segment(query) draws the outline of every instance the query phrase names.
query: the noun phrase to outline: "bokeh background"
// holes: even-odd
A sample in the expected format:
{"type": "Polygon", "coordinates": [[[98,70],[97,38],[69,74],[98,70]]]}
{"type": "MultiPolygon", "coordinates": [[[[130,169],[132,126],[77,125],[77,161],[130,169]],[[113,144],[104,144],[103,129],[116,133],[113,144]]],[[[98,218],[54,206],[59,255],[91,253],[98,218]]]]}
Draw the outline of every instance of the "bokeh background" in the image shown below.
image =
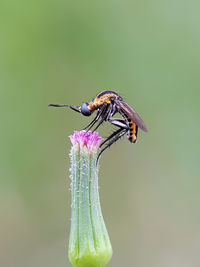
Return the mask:
{"type": "MultiPolygon", "coordinates": [[[[67,252],[70,222],[69,161],[68,155],[70,148],[68,137],[73,131],[82,129],[91,119],[69,110],[48,108],[49,103],[79,104],[92,100],[99,91],[106,89],[116,90],[143,118],[149,130],[148,134],[139,131],[137,144],[130,144],[125,137],[101,157],[99,179],[102,210],[113,247],[114,255],[108,266],[167,267],[200,267],[200,261],[200,125],[199,121],[200,115],[200,2],[182,0],[116,1],[86,1],[58,0],[12,1],[2,0],[0,6],[0,112],[1,120],[0,141],[1,145],[0,210],[0,267],[40,267],[71,266],[68,260],[67,252]]],[[[105,125],[100,130],[101,135],[106,136],[113,129],[105,125]]]]}

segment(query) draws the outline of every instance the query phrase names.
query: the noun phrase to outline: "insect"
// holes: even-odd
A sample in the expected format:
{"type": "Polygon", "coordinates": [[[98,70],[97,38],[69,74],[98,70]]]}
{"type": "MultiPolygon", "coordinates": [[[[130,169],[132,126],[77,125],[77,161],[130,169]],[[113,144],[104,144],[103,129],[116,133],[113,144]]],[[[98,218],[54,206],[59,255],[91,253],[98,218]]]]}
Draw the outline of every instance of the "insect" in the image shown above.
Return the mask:
{"type": "Polygon", "coordinates": [[[136,143],[137,137],[138,127],[147,133],[147,129],[143,121],[133,108],[126,103],[120,95],[113,91],[103,91],[96,96],[94,100],[88,103],[84,102],[81,106],[73,105],[67,105],[51,104],[48,106],[59,107],[68,107],[75,111],[80,113],[86,116],[90,116],[93,112],[97,111],[95,118],[84,128],[88,131],[96,124],[96,126],[92,131],[96,131],[104,121],[107,121],[113,125],[117,126],[119,129],[115,131],[101,143],[100,147],[102,148],[98,156],[97,162],[102,153],[124,135],[127,134],[128,140],[132,143],[136,143]],[[118,113],[123,117],[119,119],[112,117],[117,113],[118,113]]]}

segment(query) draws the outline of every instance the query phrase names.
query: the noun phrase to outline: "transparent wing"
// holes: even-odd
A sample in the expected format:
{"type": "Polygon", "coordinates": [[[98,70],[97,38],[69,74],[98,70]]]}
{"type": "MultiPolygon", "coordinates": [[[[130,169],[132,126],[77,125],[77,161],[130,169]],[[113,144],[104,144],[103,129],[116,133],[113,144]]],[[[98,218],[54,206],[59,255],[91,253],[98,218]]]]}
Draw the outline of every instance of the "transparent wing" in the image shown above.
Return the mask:
{"type": "Polygon", "coordinates": [[[142,119],[141,118],[134,109],[125,102],[122,100],[115,100],[116,105],[117,105],[122,112],[123,113],[127,115],[135,124],[145,132],[147,132],[147,129],[142,119]]]}

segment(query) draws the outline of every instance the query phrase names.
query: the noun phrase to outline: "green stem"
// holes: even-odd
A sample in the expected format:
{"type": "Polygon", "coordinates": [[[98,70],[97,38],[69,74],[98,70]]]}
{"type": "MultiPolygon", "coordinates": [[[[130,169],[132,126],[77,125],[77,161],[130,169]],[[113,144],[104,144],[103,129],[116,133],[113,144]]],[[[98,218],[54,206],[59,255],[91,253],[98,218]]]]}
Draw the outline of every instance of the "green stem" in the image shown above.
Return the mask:
{"type": "Polygon", "coordinates": [[[69,258],[73,266],[82,267],[104,267],[110,259],[112,255],[112,248],[103,218],[99,199],[98,184],[98,170],[96,165],[97,151],[95,150],[91,153],[89,153],[86,146],[81,149],[81,152],[76,144],[72,147],[71,154],[71,177],[72,181],[71,185],[72,193],[71,197],[72,201],[71,222],[71,226],[69,246],[69,258]]]}

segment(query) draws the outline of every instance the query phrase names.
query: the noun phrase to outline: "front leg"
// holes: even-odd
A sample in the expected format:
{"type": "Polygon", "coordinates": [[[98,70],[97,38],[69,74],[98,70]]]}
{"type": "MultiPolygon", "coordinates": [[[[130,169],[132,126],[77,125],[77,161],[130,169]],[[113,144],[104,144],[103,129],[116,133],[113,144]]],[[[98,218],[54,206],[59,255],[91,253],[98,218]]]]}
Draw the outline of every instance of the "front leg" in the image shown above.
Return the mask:
{"type": "Polygon", "coordinates": [[[90,130],[90,128],[88,127],[92,127],[99,119],[101,115],[102,114],[98,111],[95,117],[83,130],[87,130],[86,129],[89,128],[88,130],[90,130]]]}
{"type": "MultiPolygon", "coordinates": [[[[89,125],[84,128],[87,129],[87,132],[95,125],[100,118],[101,116],[102,118],[107,111],[107,105],[109,104],[105,103],[99,108],[99,109],[96,116],[93,120],[89,125]]],[[[100,122],[97,126],[94,131],[99,127],[102,122],[100,120],[100,122]]]]}
{"type": "MultiPolygon", "coordinates": [[[[101,116],[101,120],[100,121],[92,132],[96,131],[105,120],[106,122],[107,114],[108,114],[110,109],[109,104],[105,103],[100,107],[99,111],[101,116]]],[[[92,127],[94,125],[93,123],[92,127]]]]}

